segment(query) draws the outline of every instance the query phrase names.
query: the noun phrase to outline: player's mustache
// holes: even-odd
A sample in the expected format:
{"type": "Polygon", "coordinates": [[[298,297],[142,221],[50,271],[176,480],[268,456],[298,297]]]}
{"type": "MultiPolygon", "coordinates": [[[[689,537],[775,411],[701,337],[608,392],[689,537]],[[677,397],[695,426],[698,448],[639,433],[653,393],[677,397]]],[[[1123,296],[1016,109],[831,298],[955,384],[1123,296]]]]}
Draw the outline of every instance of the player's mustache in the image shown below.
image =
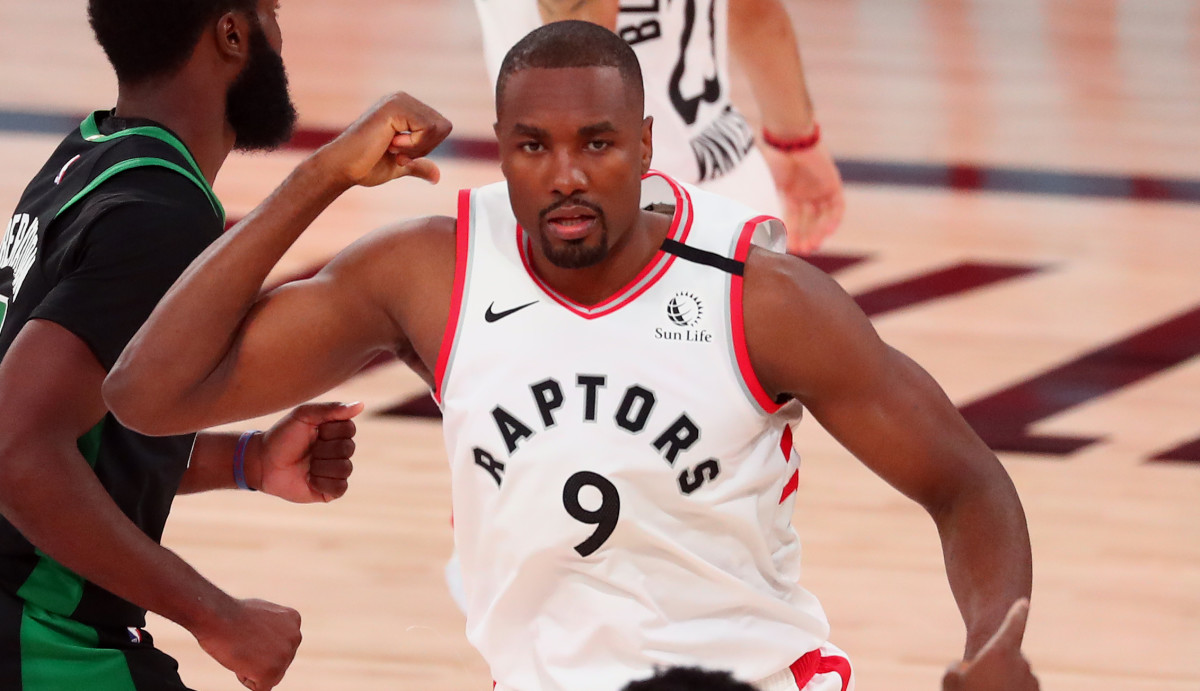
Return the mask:
{"type": "Polygon", "coordinates": [[[604,211],[598,206],[580,197],[572,195],[562,198],[539,212],[539,221],[544,222],[545,218],[548,214],[565,206],[578,206],[588,209],[596,214],[602,223],[604,219],[604,211]]]}

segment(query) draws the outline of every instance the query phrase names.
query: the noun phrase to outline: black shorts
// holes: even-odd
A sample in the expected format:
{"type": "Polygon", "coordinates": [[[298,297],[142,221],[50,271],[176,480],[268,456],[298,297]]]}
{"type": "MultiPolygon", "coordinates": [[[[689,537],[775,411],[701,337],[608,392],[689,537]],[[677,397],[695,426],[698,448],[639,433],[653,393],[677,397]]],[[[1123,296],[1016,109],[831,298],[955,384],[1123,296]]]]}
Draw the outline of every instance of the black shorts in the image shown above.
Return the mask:
{"type": "Polygon", "coordinates": [[[7,691],[189,691],[178,676],[178,664],[173,658],[154,647],[150,635],[142,630],[119,627],[95,628],[48,611],[0,590],[0,689],[7,691]]]}

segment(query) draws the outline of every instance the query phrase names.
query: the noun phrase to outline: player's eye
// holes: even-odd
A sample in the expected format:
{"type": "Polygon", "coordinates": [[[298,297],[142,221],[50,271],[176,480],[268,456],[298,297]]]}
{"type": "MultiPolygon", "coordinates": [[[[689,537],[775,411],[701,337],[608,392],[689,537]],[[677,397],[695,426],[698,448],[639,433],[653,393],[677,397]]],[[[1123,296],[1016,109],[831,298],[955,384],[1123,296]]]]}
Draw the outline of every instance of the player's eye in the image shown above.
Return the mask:
{"type": "Polygon", "coordinates": [[[604,151],[612,145],[612,142],[608,140],[601,140],[590,140],[586,145],[586,150],[595,152],[604,151]]]}
{"type": "Polygon", "coordinates": [[[518,145],[519,149],[527,153],[535,153],[543,150],[544,148],[540,142],[531,140],[522,142],[518,145]]]}

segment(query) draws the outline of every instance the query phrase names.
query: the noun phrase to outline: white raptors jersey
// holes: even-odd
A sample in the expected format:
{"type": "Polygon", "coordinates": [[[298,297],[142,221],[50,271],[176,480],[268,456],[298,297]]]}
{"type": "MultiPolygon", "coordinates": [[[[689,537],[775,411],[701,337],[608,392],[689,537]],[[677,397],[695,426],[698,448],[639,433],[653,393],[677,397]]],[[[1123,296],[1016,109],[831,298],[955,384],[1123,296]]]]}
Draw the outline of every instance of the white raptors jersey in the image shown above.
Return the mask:
{"type": "MultiPolygon", "coordinates": [[[[646,113],[653,116],[654,166],[691,184],[715,179],[733,170],[754,146],[754,133],[744,118],[730,103],[727,48],[727,0],[622,0],[617,21],[617,33],[634,48],[642,68],[646,99],[646,113]]],[[[474,0],[481,22],[486,61],[493,86],[506,52],[525,35],[542,24],[535,0],[474,0]]]]}
{"type": "Polygon", "coordinates": [[[482,652],[501,691],[611,691],[662,666],[681,664],[729,669],[740,678],[754,681],[778,672],[827,640],[828,624],[817,600],[798,585],[800,544],[790,525],[799,460],[792,452],[790,426],[797,413],[770,400],[750,369],[741,320],[741,264],[752,242],[782,234],[779,223],[730,201],[652,173],[643,182],[643,203],[663,202],[676,206],[668,239],[643,273],[600,305],[582,306],[553,291],[531,271],[529,239],[515,222],[504,182],[460,193],[455,296],[436,372],[436,386],[452,473],[455,542],[462,563],[469,640],[482,652]]]}

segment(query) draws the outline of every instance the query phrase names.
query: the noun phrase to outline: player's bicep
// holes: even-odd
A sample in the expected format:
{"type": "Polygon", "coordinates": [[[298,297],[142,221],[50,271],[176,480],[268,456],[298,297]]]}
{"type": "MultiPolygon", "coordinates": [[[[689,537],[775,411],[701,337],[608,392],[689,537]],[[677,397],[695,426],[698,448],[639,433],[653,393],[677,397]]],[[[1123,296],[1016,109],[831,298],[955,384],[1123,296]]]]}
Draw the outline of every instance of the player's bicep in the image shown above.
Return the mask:
{"type": "MultiPolygon", "coordinates": [[[[755,300],[747,298],[747,334],[755,367],[771,394],[785,394],[800,400],[818,422],[861,461],[897,489],[928,507],[938,502],[961,481],[969,481],[980,466],[993,458],[935,381],[917,364],[882,341],[863,312],[835,282],[792,257],[762,256],[776,274],[756,287],[771,291],[755,300]]],[[[747,282],[754,265],[748,262],[747,282]]]]}
{"type": "Polygon", "coordinates": [[[221,418],[208,424],[252,417],[297,405],[323,393],[350,377],[381,351],[398,347],[391,322],[368,293],[351,276],[341,275],[328,267],[314,277],[284,284],[259,298],[234,336],[228,353],[215,373],[215,380],[220,382],[220,399],[207,409],[220,411],[221,418]]]}

